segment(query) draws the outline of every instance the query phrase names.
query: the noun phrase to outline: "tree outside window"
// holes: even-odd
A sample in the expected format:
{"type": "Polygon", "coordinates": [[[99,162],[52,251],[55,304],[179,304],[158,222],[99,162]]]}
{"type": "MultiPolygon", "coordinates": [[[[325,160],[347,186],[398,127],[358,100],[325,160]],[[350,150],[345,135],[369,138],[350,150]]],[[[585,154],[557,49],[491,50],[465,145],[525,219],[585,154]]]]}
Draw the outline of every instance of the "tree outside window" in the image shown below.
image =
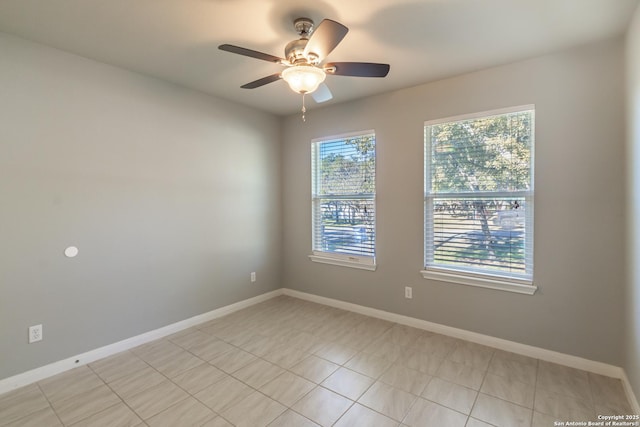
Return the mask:
{"type": "Polygon", "coordinates": [[[314,230],[313,251],[337,254],[375,257],[375,135],[367,134],[358,135],[314,141],[312,145],[313,193],[313,210],[314,230]]]}
{"type": "Polygon", "coordinates": [[[533,140],[534,115],[533,109],[459,120],[441,121],[425,125],[425,268],[443,268],[477,273],[530,279],[532,275],[533,229],[533,140]]]}

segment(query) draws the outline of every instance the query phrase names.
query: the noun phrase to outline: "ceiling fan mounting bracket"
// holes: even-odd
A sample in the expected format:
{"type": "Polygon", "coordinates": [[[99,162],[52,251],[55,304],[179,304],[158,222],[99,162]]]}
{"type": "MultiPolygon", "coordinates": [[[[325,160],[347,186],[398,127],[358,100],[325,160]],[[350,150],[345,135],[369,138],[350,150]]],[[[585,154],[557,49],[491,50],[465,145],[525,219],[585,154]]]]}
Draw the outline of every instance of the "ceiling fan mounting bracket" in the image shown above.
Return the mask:
{"type": "Polygon", "coordinates": [[[302,17],[294,20],[294,26],[297,33],[303,38],[309,38],[314,28],[314,22],[308,18],[302,17]]]}

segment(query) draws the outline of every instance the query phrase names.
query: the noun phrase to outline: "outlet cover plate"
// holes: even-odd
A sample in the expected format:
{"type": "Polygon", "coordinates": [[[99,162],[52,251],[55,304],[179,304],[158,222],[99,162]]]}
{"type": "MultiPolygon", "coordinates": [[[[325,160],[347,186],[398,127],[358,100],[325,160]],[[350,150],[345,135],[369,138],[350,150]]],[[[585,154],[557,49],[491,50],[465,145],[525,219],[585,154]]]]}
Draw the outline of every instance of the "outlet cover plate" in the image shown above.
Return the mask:
{"type": "Polygon", "coordinates": [[[42,328],[42,324],[38,324],[40,325],[36,325],[29,327],[29,344],[41,341],[43,339],[42,328]]]}
{"type": "Polygon", "coordinates": [[[405,298],[410,299],[412,299],[412,287],[407,287],[409,286],[405,287],[405,298]]]}

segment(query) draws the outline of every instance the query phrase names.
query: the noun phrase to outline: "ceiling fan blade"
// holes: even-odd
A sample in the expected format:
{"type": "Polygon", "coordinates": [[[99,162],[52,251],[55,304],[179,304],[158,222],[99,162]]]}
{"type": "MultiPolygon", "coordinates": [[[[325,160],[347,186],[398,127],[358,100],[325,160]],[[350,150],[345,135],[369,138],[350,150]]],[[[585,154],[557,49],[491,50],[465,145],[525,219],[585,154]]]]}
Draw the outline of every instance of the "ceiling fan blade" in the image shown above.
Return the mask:
{"type": "Polygon", "coordinates": [[[390,69],[390,65],[388,64],[373,63],[353,62],[335,62],[326,64],[323,67],[327,73],[336,75],[345,76],[368,77],[385,77],[388,73],[390,69]]]}
{"type": "Polygon", "coordinates": [[[277,73],[254,81],[241,86],[241,88],[246,89],[254,89],[279,80],[281,77],[280,73],[277,73]]]}
{"type": "Polygon", "coordinates": [[[228,44],[223,44],[219,46],[220,51],[221,50],[237,54],[254,58],[267,61],[281,64],[287,62],[282,58],[281,58],[268,54],[237,46],[228,44]]]}
{"type": "Polygon", "coordinates": [[[347,33],[349,31],[347,27],[335,21],[328,19],[324,19],[312,33],[306,45],[304,52],[305,56],[311,53],[317,55],[320,61],[326,57],[340,43],[347,33]]]}
{"type": "Polygon", "coordinates": [[[311,95],[316,103],[322,103],[331,100],[333,97],[331,92],[328,87],[325,83],[321,83],[317,89],[313,92],[312,91],[311,95]]]}

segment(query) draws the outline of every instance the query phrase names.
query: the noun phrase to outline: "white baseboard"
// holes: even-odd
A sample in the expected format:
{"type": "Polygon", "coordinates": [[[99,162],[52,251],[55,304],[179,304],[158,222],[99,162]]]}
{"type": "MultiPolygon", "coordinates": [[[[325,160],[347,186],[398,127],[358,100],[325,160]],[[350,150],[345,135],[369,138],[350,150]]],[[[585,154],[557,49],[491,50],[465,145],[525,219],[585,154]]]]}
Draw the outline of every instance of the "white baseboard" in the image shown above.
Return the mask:
{"type": "Polygon", "coordinates": [[[619,379],[622,381],[628,399],[636,414],[640,414],[640,407],[624,370],[620,367],[554,351],[515,342],[444,325],[355,304],[284,288],[283,293],[288,296],[342,309],[396,323],[414,327],[492,347],[502,350],[590,372],[619,379]]]}
{"type": "Polygon", "coordinates": [[[25,386],[49,377],[135,347],[172,334],[188,328],[240,310],[280,295],[285,295],[409,326],[465,340],[534,358],[620,379],[635,414],[640,414],[640,406],[624,370],[619,367],[553,351],[452,327],[359,305],[285,288],[281,288],[258,296],[216,309],[212,311],[133,337],[25,372],[5,379],[0,380],[0,394],[25,386]]]}
{"type": "Polygon", "coordinates": [[[283,294],[283,288],[273,291],[229,305],[211,311],[188,319],[111,344],[22,373],[5,379],[0,380],[0,394],[28,385],[63,372],[138,346],[151,341],[164,337],[188,328],[243,309],[283,294]]]}
{"type": "Polygon", "coordinates": [[[640,406],[639,401],[636,396],[631,385],[628,377],[623,369],[623,376],[621,379],[625,392],[630,403],[632,407],[633,414],[640,414],[640,406]]]}

